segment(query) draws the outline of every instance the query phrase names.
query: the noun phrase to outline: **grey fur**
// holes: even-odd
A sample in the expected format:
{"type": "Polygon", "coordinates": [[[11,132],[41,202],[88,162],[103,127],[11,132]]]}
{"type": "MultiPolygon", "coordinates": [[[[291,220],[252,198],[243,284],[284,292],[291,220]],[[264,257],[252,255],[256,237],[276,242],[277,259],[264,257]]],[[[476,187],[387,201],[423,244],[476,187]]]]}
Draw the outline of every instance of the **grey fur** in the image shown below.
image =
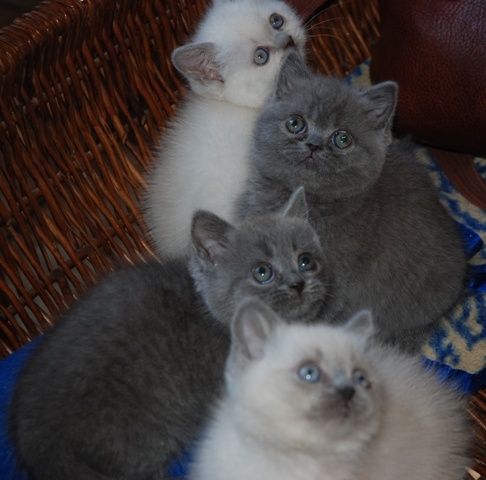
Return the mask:
{"type": "Polygon", "coordinates": [[[252,218],[244,236],[236,229],[221,218],[214,216],[212,222],[205,216],[204,236],[199,233],[200,214],[195,213],[192,230],[196,250],[190,263],[192,274],[196,281],[196,286],[212,313],[222,321],[228,324],[239,300],[248,295],[257,296],[270,305],[275,305],[289,317],[299,319],[317,319],[321,317],[330,293],[328,286],[332,281],[331,273],[327,267],[327,260],[319,246],[318,236],[309,228],[307,220],[307,206],[303,197],[303,189],[297,189],[283,209],[288,221],[279,223],[277,227],[268,220],[268,216],[257,216],[252,218]],[[247,275],[256,265],[270,263],[274,271],[274,280],[265,284],[258,284],[252,277],[247,275]],[[316,271],[304,272],[298,268],[298,255],[310,253],[316,263],[316,271]],[[303,287],[299,293],[299,285],[303,287]]]}
{"type": "Polygon", "coordinates": [[[196,277],[197,291],[184,260],[175,260],[162,264],[155,261],[115,272],[103,280],[74,305],[45,337],[24,369],[17,386],[11,411],[11,429],[13,438],[24,466],[39,480],[91,480],[96,479],[139,480],[160,479],[166,463],[194,439],[212,401],[218,395],[229,345],[228,327],[232,313],[232,307],[241,296],[252,294],[265,299],[284,315],[301,316],[318,316],[326,297],[327,274],[322,263],[322,253],[316,236],[298,205],[306,207],[301,189],[285,207],[285,214],[270,214],[233,227],[211,213],[199,211],[194,218],[194,260],[192,268],[196,277]],[[273,264],[283,278],[294,275],[298,256],[302,251],[314,256],[318,266],[315,272],[300,273],[306,284],[301,293],[276,281],[253,288],[252,270],[258,262],[273,264]],[[210,314],[199,291],[208,296],[214,315],[210,314]],[[224,249],[212,255],[218,245],[224,249]],[[273,242],[282,242],[282,249],[273,242]]]}
{"type": "Polygon", "coordinates": [[[392,138],[391,128],[398,87],[392,82],[386,82],[364,90],[358,90],[335,78],[325,78],[310,72],[298,56],[289,52],[280,74],[277,88],[258,118],[255,130],[252,171],[245,191],[237,202],[237,218],[242,218],[278,208],[297,186],[305,187],[310,219],[320,237],[322,246],[329,255],[335,279],[333,286],[333,298],[326,316],[327,321],[343,321],[356,311],[365,308],[372,309],[381,339],[414,351],[421,345],[438,320],[458,299],[461,293],[465,269],[465,257],[458,232],[452,220],[442,206],[425,170],[415,163],[410,144],[392,138]],[[298,115],[307,121],[307,131],[293,135],[286,129],[286,120],[292,115],[298,115]],[[332,145],[332,134],[343,129],[352,135],[353,142],[349,148],[339,149],[332,145]]]}

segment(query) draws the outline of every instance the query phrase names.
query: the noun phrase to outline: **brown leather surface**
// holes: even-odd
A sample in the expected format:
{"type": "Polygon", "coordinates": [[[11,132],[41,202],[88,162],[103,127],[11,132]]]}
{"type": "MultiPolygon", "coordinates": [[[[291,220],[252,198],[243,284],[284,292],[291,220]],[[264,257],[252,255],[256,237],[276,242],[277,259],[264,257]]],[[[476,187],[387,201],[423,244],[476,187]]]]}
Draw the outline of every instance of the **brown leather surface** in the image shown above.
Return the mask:
{"type": "Polygon", "coordinates": [[[380,0],[379,5],[381,17],[380,38],[372,52],[371,75],[373,81],[396,80],[400,87],[397,115],[397,125],[400,130],[412,133],[419,141],[447,149],[476,154],[486,154],[486,0],[380,0]]]}

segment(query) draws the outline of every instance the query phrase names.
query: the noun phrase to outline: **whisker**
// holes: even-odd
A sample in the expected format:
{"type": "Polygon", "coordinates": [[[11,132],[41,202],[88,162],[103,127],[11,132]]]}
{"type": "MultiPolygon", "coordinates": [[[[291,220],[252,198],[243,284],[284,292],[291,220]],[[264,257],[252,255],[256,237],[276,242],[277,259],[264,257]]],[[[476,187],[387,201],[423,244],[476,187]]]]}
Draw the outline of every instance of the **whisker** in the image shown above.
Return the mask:
{"type": "Polygon", "coordinates": [[[322,33],[323,34],[318,34],[309,36],[306,38],[320,38],[325,37],[332,38],[337,40],[343,44],[346,44],[346,41],[342,38],[339,37],[335,35],[330,34],[326,34],[322,33]]]}
{"type": "Polygon", "coordinates": [[[306,21],[306,23],[302,26],[306,29],[308,28],[310,24],[314,19],[315,18],[323,12],[318,12],[314,14],[306,21]]]}
{"type": "Polygon", "coordinates": [[[334,17],[327,19],[321,21],[315,24],[308,26],[310,27],[305,30],[308,31],[314,29],[328,23],[336,21],[344,20],[347,17],[342,16],[340,17],[334,17]]]}
{"type": "Polygon", "coordinates": [[[328,13],[329,12],[333,9],[339,8],[347,3],[351,0],[343,0],[339,1],[339,0],[332,5],[330,5],[324,9],[319,11],[315,13],[308,19],[304,25],[305,28],[315,18],[319,15],[323,14],[324,12],[328,13]]]}

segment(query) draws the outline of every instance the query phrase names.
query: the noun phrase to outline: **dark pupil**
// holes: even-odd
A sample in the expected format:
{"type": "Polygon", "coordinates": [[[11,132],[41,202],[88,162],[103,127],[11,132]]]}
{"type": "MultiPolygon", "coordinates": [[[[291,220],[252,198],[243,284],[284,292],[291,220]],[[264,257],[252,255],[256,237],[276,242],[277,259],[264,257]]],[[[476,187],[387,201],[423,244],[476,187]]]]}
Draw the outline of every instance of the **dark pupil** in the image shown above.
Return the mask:
{"type": "Polygon", "coordinates": [[[339,142],[342,144],[347,144],[349,139],[348,140],[348,136],[345,134],[341,134],[339,138],[339,142]]]}
{"type": "Polygon", "coordinates": [[[312,368],[308,367],[303,372],[304,377],[308,379],[312,378],[314,374],[314,370],[312,368]]]}
{"type": "Polygon", "coordinates": [[[261,277],[265,277],[267,274],[267,268],[262,266],[257,268],[257,275],[261,277]]]}
{"type": "Polygon", "coordinates": [[[270,22],[273,28],[277,29],[281,28],[284,22],[283,18],[281,15],[277,14],[272,14],[270,18],[270,22]]]}
{"type": "Polygon", "coordinates": [[[305,256],[304,256],[302,257],[301,258],[301,264],[303,267],[307,267],[310,263],[310,261],[309,257],[305,256]]]}
{"type": "Polygon", "coordinates": [[[299,126],[299,124],[298,120],[294,119],[290,119],[289,122],[290,126],[293,130],[297,130],[299,126]]]}

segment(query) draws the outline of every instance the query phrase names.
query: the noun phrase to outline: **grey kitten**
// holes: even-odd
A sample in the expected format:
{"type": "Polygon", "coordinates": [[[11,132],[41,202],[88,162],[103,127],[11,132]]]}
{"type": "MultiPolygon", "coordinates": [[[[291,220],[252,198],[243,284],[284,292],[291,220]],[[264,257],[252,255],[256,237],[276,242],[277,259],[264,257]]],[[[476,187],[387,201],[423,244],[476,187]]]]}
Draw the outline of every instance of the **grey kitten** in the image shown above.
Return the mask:
{"type": "Polygon", "coordinates": [[[238,307],[232,325],[231,351],[226,366],[226,392],[215,409],[213,418],[197,450],[190,476],[190,480],[392,480],[457,480],[465,475],[465,468],[472,463],[467,451],[472,443],[472,434],[462,397],[443,385],[432,371],[425,371],[418,358],[370,342],[373,326],[370,313],[362,310],[342,326],[288,324],[258,299],[247,299],[238,307]]]}
{"type": "Polygon", "coordinates": [[[343,321],[360,308],[372,309],[380,337],[385,341],[397,344],[412,351],[417,349],[442,315],[456,302],[462,290],[465,267],[465,258],[459,234],[452,220],[441,205],[434,187],[421,167],[415,164],[409,145],[392,138],[391,128],[397,93],[397,84],[386,82],[364,90],[358,90],[335,78],[324,78],[311,72],[297,55],[289,53],[280,73],[276,90],[259,116],[255,130],[252,172],[245,191],[238,200],[238,217],[242,218],[278,208],[297,186],[304,186],[310,211],[310,219],[319,234],[322,246],[329,254],[335,279],[333,299],[326,319],[332,321],[343,321]]]}
{"type": "Polygon", "coordinates": [[[44,338],[23,371],[16,389],[10,415],[12,436],[23,465],[38,480],[86,480],[115,478],[119,480],[162,479],[165,465],[194,439],[210,405],[219,392],[229,345],[228,326],[233,306],[240,297],[251,294],[261,297],[284,315],[302,320],[319,316],[326,299],[328,278],[317,236],[304,217],[307,209],[301,188],[291,198],[282,213],[271,214],[232,226],[212,213],[199,211],[194,215],[192,231],[194,254],[190,269],[185,260],[176,260],[162,264],[155,261],[116,272],[108,276],[76,303],[44,338]]]}

